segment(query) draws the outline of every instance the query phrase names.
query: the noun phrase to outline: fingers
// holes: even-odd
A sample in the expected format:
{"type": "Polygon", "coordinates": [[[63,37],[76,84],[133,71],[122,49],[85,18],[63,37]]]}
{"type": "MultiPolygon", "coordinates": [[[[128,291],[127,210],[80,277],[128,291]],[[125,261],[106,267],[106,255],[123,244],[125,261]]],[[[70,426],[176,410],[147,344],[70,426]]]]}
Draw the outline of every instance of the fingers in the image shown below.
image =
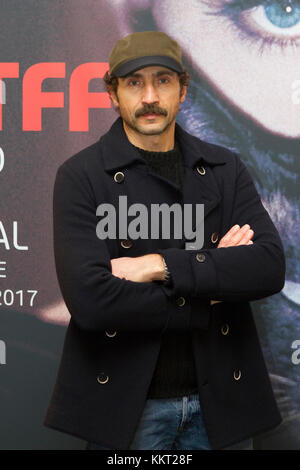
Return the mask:
{"type": "Polygon", "coordinates": [[[235,246],[244,245],[249,245],[253,244],[252,239],[254,235],[254,232],[247,223],[241,227],[238,225],[234,225],[222,238],[218,244],[218,248],[223,247],[235,246]]]}
{"type": "MultiPolygon", "coordinates": [[[[248,245],[251,240],[254,234],[254,232],[248,225],[249,229],[245,229],[244,232],[239,241],[235,246],[242,245],[248,245]]],[[[242,229],[241,230],[242,232],[242,229]]],[[[253,245],[253,242],[252,243],[253,245]]]]}
{"type": "Polygon", "coordinates": [[[234,235],[240,230],[240,226],[238,225],[234,225],[221,239],[218,245],[218,247],[223,247],[230,246],[231,240],[234,235]]]}

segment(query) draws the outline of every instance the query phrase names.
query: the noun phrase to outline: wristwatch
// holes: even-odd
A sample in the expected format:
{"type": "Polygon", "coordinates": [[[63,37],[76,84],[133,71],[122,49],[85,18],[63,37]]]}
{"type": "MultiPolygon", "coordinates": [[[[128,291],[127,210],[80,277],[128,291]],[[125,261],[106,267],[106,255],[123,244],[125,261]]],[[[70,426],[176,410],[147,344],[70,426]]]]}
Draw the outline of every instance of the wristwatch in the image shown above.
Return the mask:
{"type": "Polygon", "coordinates": [[[165,269],[163,283],[165,285],[170,285],[171,283],[171,274],[168,268],[164,258],[162,256],[162,260],[164,264],[165,269]]]}

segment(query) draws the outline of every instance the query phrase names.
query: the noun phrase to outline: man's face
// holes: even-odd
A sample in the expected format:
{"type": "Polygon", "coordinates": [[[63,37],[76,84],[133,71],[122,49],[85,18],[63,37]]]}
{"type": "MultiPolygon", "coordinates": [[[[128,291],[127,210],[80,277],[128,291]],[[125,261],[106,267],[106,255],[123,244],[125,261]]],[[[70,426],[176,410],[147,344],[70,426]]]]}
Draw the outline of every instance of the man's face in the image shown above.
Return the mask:
{"type": "Polygon", "coordinates": [[[123,78],[118,78],[118,88],[116,93],[112,92],[111,97],[115,106],[119,108],[120,114],[127,126],[137,133],[145,135],[160,135],[170,127],[174,123],[179,110],[179,105],[184,101],[186,93],[186,86],[180,91],[180,85],[179,78],[177,73],[167,68],[159,66],[149,66],[141,69],[123,78]]]}

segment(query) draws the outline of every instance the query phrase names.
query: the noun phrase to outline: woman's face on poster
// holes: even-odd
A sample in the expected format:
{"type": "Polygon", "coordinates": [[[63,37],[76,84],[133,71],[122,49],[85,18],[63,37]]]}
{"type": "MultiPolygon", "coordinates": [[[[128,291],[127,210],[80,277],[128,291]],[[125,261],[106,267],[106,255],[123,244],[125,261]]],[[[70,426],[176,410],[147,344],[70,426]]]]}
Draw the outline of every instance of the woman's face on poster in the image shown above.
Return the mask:
{"type": "Polygon", "coordinates": [[[300,137],[300,0],[180,0],[133,1],[131,7],[139,6],[150,7],[158,30],[166,31],[181,44],[185,55],[196,72],[203,76],[221,96],[266,130],[287,137],[300,137]]]}
{"type": "MultiPolygon", "coordinates": [[[[134,19],[144,17],[148,21],[147,12],[151,11],[156,29],[164,31],[177,40],[181,44],[189,69],[193,69],[199,77],[204,77],[218,95],[268,132],[275,133],[285,137],[300,137],[300,105],[293,97],[300,85],[300,0],[180,0],[95,0],[93,4],[93,15],[99,19],[99,6],[107,8],[112,22],[115,21],[119,30],[112,33],[114,43],[122,36],[136,30],[144,30],[143,23],[134,19]],[[135,18],[136,12],[146,14],[135,18]]],[[[69,315],[63,302],[59,301],[39,311],[39,316],[47,321],[52,321],[63,324],[68,322],[69,315]]],[[[99,57],[101,57],[101,47],[99,47],[99,57]]]]}

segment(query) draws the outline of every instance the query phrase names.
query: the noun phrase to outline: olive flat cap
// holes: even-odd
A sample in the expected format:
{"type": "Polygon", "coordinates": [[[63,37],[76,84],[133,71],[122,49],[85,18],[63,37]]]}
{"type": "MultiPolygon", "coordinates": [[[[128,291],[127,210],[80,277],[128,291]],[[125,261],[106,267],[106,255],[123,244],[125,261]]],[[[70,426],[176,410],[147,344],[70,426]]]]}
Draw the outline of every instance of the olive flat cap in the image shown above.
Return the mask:
{"type": "Polygon", "coordinates": [[[147,31],[143,32],[138,32],[130,34],[121,39],[116,43],[111,52],[109,58],[109,70],[111,75],[119,77],[123,77],[143,67],[158,65],[166,67],[179,73],[183,71],[182,58],[182,54],[181,49],[178,43],[163,32],[155,31],[147,31]]]}

